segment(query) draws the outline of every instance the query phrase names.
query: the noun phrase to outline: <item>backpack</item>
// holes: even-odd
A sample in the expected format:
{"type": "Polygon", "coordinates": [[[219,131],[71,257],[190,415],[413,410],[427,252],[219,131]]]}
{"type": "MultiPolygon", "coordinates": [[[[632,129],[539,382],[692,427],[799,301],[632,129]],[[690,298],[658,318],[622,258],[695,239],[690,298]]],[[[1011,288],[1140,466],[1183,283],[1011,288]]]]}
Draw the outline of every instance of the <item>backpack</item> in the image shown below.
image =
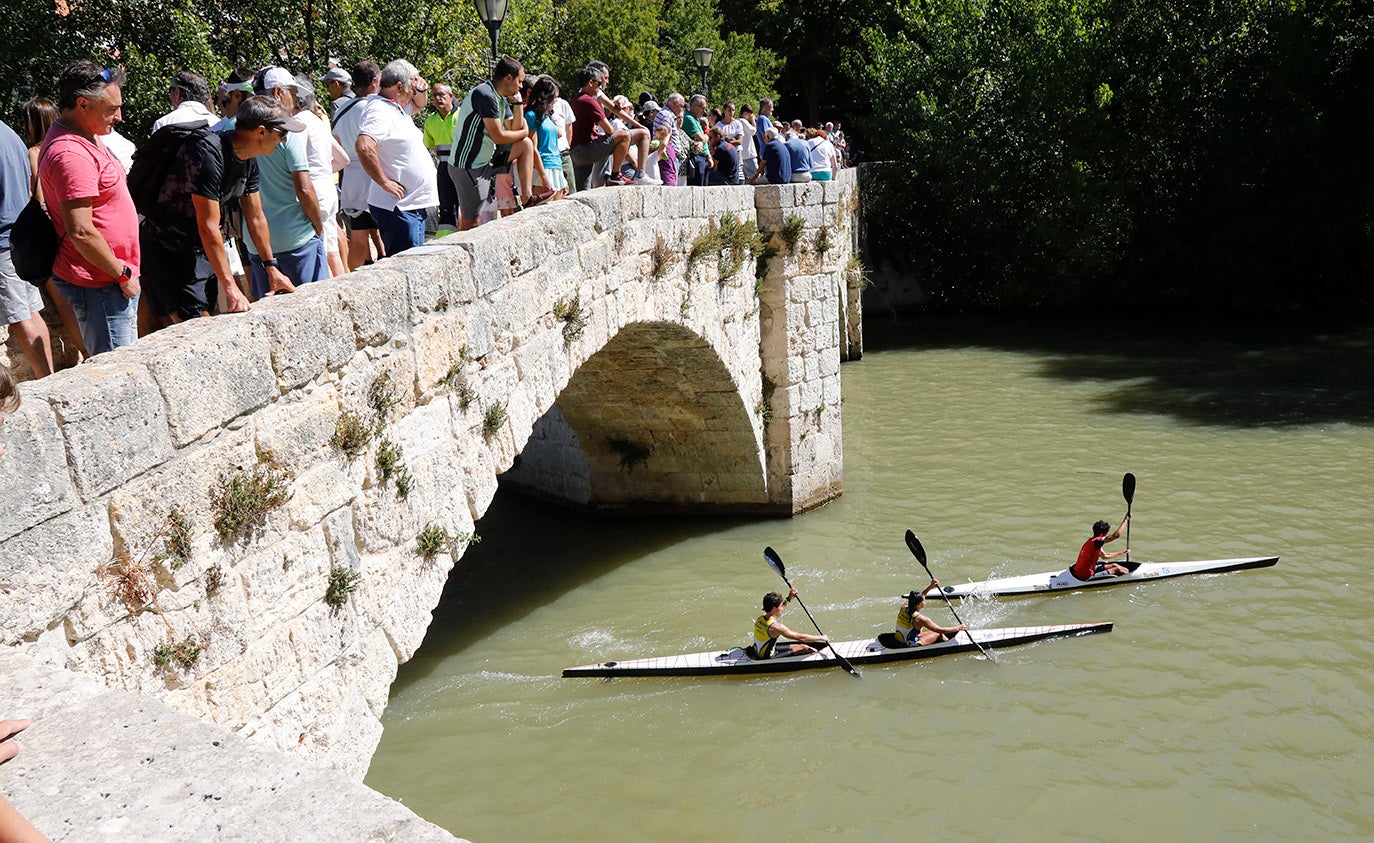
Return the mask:
{"type": "Polygon", "coordinates": [[[60,242],[51,219],[35,196],[29,200],[10,228],[11,258],[16,275],[36,287],[42,287],[51,275],[60,242]]]}
{"type": "Polygon", "coordinates": [[[162,191],[179,151],[186,142],[193,140],[202,140],[212,135],[209,126],[203,123],[189,124],[169,124],[156,131],[146,143],[135,152],[132,165],[127,177],[127,185],[137,211],[146,217],[153,215],[161,197],[162,191]]]}
{"type": "Polygon", "coordinates": [[[37,199],[33,196],[17,217],[10,230],[11,244],[11,258],[16,274],[22,279],[37,287],[42,287],[51,275],[60,242],[53,223],[37,199]]]}

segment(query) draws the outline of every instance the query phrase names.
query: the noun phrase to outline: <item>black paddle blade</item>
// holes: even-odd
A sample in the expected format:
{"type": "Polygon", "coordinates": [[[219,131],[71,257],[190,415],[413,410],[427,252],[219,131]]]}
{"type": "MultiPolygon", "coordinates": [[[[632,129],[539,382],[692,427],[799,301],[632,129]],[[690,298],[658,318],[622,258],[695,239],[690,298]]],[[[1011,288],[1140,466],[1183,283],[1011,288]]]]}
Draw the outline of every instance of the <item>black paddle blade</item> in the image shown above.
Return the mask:
{"type": "Polygon", "coordinates": [[[1128,505],[1132,503],[1136,486],[1136,478],[1134,474],[1129,472],[1124,475],[1122,483],[1122,488],[1123,496],[1128,505]]]}
{"type": "Polygon", "coordinates": [[[786,580],[785,568],[781,559],[771,546],[766,546],[763,553],[765,559],[773,570],[786,580]]]}
{"type": "Polygon", "coordinates": [[[926,565],[927,559],[926,553],[921,543],[914,533],[908,529],[905,534],[905,539],[907,546],[923,567],[926,565]]]}

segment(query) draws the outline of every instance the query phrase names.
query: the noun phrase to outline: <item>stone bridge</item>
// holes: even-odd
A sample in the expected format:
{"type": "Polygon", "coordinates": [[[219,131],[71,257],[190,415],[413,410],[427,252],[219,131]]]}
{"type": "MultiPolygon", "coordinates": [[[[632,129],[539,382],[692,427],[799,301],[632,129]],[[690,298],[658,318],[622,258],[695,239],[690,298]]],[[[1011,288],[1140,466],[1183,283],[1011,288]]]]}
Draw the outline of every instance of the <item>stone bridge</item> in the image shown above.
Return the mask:
{"type": "Polygon", "coordinates": [[[250,313],[183,324],[23,388],[23,406],[2,428],[7,449],[0,461],[0,639],[29,664],[80,673],[291,755],[362,778],[378,739],[390,684],[420,644],[444,582],[503,480],[573,505],[597,509],[796,514],[841,494],[840,361],[859,354],[859,272],[853,256],[858,198],[852,172],[833,183],[748,188],[595,190],[479,228],[287,297],[259,302],[250,313]]]}

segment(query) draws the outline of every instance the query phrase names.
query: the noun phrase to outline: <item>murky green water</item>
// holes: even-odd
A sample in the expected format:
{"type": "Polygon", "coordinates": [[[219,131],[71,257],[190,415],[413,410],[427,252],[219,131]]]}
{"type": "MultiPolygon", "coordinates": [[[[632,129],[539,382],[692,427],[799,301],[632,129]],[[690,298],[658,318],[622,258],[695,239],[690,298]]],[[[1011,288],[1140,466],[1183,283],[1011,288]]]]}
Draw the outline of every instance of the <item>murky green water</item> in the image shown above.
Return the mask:
{"type": "Polygon", "coordinates": [[[1239,321],[1218,333],[1200,323],[1087,332],[1075,327],[944,320],[903,326],[923,342],[876,352],[844,368],[845,497],[800,519],[760,521],[596,521],[503,495],[478,526],[484,540],[460,564],[421,653],[401,671],[367,782],[458,834],[479,841],[567,840],[1062,839],[1319,839],[1374,836],[1374,649],[1368,636],[1374,552],[1374,330],[1239,321]],[[776,547],[813,615],[834,638],[855,638],[889,628],[899,593],[923,581],[901,538],[908,526],[921,536],[936,575],[949,582],[1066,566],[1096,518],[1120,519],[1123,472],[1138,475],[1132,532],[1133,557],[1156,561],[1281,554],[1278,567],[1051,597],[983,601],[959,611],[973,626],[1115,620],[1114,633],[999,651],[997,664],[967,656],[866,669],[858,682],[840,671],[748,679],[559,679],[561,667],[601,660],[727,647],[745,640],[761,594],[782,585],[759,555],[765,543],[776,547]]]}

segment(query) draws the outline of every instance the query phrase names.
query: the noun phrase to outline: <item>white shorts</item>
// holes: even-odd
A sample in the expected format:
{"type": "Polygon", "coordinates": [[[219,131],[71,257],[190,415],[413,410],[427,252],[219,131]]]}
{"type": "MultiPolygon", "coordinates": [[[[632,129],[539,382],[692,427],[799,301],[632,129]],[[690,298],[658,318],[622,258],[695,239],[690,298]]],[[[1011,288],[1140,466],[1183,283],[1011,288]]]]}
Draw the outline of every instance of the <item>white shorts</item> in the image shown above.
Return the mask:
{"type": "Polygon", "coordinates": [[[43,301],[39,289],[18,276],[13,266],[10,248],[2,248],[0,252],[0,320],[3,324],[8,325],[27,320],[34,314],[42,311],[43,301]]]}
{"type": "Polygon", "coordinates": [[[322,238],[326,253],[339,254],[338,227],[336,220],[339,210],[339,198],[337,190],[332,183],[327,185],[315,184],[323,226],[322,238]]]}

